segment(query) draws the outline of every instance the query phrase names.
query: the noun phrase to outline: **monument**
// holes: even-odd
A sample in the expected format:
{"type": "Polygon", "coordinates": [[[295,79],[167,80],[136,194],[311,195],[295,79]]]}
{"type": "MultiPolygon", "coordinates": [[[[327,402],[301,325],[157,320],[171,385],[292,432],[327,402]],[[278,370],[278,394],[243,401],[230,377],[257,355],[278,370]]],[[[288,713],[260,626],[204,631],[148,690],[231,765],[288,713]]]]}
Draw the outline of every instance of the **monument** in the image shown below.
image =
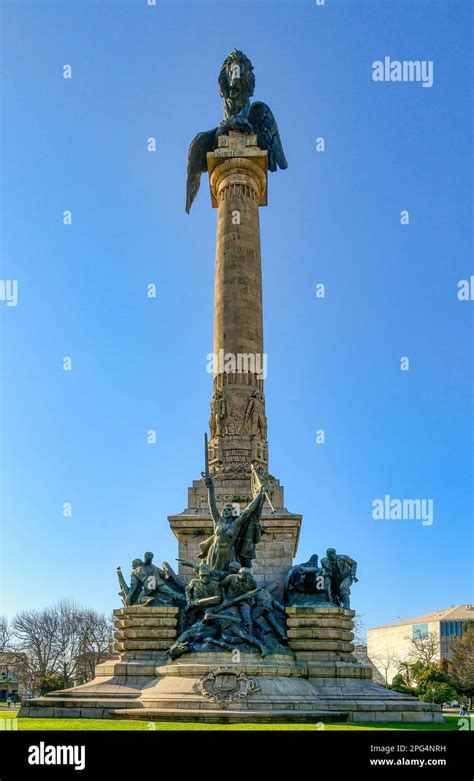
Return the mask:
{"type": "Polygon", "coordinates": [[[357,561],[329,547],[321,561],[315,553],[308,562],[294,565],[303,516],[286,510],[282,484],[270,473],[264,386],[266,371],[263,331],[259,208],[267,204],[268,172],[288,168],[277,125],[268,105],[251,101],[255,83],[252,63],[243,53],[234,49],[225,60],[217,80],[224,103],[224,119],[217,128],[196,135],[189,148],[185,211],[189,213],[204,172],[209,174],[211,205],[217,209],[213,376],[208,439],[205,435],[204,470],[188,490],[187,508],[168,519],[178,544],[178,573],[167,561],[155,566],[151,550],[133,561],[129,582],[117,568],[122,607],[114,610],[116,658],[97,666],[94,682],[26,701],[19,715],[216,722],[443,721],[439,707],[380,687],[371,680],[372,670],[354,657],[351,587],[357,580],[357,561]]]}

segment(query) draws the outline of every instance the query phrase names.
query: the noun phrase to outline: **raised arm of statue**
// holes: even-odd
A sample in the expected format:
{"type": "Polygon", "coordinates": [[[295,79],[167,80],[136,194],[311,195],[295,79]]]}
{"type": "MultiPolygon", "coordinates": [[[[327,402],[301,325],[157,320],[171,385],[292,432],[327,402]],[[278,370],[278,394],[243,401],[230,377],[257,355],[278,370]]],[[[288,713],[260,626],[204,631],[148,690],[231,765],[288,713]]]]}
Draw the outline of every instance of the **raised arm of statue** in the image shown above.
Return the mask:
{"type": "Polygon", "coordinates": [[[208,489],[208,500],[210,512],[214,522],[214,524],[218,524],[221,519],[216,500],[214,484],[212,479],[213,478],[209,476],[204,478],[204,482],[208,489]]]}

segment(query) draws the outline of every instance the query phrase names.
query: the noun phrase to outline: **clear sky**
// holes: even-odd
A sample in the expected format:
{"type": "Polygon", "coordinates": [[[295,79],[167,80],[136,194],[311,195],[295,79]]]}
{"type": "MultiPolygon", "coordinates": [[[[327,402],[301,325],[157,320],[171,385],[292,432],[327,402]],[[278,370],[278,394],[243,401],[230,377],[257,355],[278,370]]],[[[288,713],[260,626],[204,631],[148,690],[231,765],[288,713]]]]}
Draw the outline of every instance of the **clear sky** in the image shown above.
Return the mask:
{"type": "Polygon", "coordinates": [[[212,379],[206,372],[206,354],[212,350],[215,214],[205,179],[189,217],[184,211],[186,154],[193,135],[217,125],[223,114],[216,81],[224,57],[236,46],[252,58],[256,77],[255,99],[267,101],[277,118],[289,168],[269,176],[269,207],[261,210],[265,337],[268,366],[266,389],[271,472],[284,483],[287,509],[304,514],[298,560],[332,546],[358,559],[360,580],[353,588],[353,605],[371,626],[472,600],[472,301],[458,301],[458,281],[474,274],[472,255],[471,3],[466,2],[316,2],[158,1],[154,8],[142,0],[27,2],[2,2],[2,279],[18,279],[18,306],[0,302],[2,329],[2,611],[11,616],[21,609],[45,607],[64,595],[105,612],[119,606],[115,570],[119,563],[128,577],[130,560],[151,548],[157,561],[174,561],[178,549],[166,518],[185,509],[187,488],[203,469],[202,437],[208,418],[212,379]],[[434,84],[429,89],[419,83],[373,82],[372,62],[384,59],[433,61],[434,84]],[[434,523],[372,519],[372,501],[385,496],[434,500],[434,523]],[[148,283],[157,284],[156,300],[146,297],[148,283]],[[147,444],[147,430],[156,428],[157,444],[147,444]],[[324,428],[326,444],[316,444],[316,430],[324,428]],[[147,152],[147,138],[156,136],[156,152],[147,152]],[[72,226],[63,225],[63,211],[72,210],[72,226]],[[325,284],[325,299],[315,297],[316,284],[325,284]],[[399,369],[402,355],[410,358],[409,372],[399,369]],[[63,357],[72,357],[72,372],[63,371],[63,357]],[[63,503],[72,502],[72,517],[63,517],[63,503]],[[62,78],[65,64],[72,66],[72,80],[62,78]],[[319,137],[325,138],[326,152],[315,151],[319,137]],[[401,210],[409,211],[409,225],[401,225],[401,210]]]}

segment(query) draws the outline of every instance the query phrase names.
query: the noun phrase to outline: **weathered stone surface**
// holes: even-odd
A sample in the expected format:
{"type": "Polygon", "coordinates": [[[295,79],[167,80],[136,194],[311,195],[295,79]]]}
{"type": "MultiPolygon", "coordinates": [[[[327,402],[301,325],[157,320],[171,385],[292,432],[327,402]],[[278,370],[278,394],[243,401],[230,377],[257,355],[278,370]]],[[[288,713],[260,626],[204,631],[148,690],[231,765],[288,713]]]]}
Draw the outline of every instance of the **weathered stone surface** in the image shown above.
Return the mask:
{"type": "Polygon", "coordinates": [[[295,650],[294,653],[296,661],[312,662],[323,661],[338,661],[353,662],[355,657],[350,653],[344,653],[339,651],[329,650],[320,651],[316,650],[295,650]]]}
{"type": "Polygon", "coordinates": [[[293,642],[294,640],[317,639],[321,641],[328,640],[339,640],[349,642],[353,640],[354,636],[353,632],[340,629],[331,629],[318,627],[313,629],[309,627],[303,628],[294,628],[288,630],[288,638],[292,641],[291,646],[295,647],[293,642]]]}
{"type": "Polygon", "coordinates": [[[178,607],[156,607],[134,606],[127,606],[129,607],[118,608],[113,611],[114,616],[120,619],[124,619],[128,616],[147,617],[155,616],[158,618],[170,616],[177,616],[179,612],[178,607]]]}
{"type": "Polygon", "coordinates": [[[320,661],[308,661],[306,664],[306,673],[310,678],[327,679],[333,680],[338,679],[337,686],[340,679],[346,685],[354,679],[371,679],[372,672],[370,666],[361,665],[357,663],[336,661],[320,661]]]}
{"type": "Polygon", "coordinates": [[[172,640],[176,638],[176,630],[172,629],[156,628],[148,627],[146,628],[128,628],[124,630],[117,630],[115,633],[115,637],[117,641],[138,639],[148,640],[152,640],[156,639],[161,640],[172,640]]]}
{"type": "Polygon", "coordinates": [[[170,646],[172,644],[170,640],[125,640],[117,643],[118,648],[122,651],[135,650],[153,650],[151,651],[167,650],[170,646]]]}
{"type": "Polygon", "coordinates": [[[354,649],[353,644],[348,642],[333,640],[318,640],[313,639],[309,640],[291,640],[290,647],[296,651],[340,651],[346,653],[351,653],[354,649]]]}
{"type": "Polygon", "coordinates": [[[131,662],[154,662],[157,664],[163,664],[166,660],[166,656],[165,651],[169,649],[157,650],[126,650],[122,649],[120,656],[123,661],[128,663],[131,662]]]}
{"type": "Polygon", "coordinates": [[[352,631],[353,627],[353,622],[352,618],[334,617],[293,617],[289,616],[287,619],[287,624],[290,629],[308,627],[315,628],[319,627],[324,628],[334,628],[352,631]]]}
{"type": "Polygon", "coordinates": [[[115,620],[114,623],[115,627],[120,630],[131,628],[156,627],[175,628],[177,625],[177,618],[171,617],[162,618],[152,617],[142,618],[133,616],[128,616],[120,620],[115,620]]]}
{"type": "Polygon", "coordinates": [[[132,606],[118,609],[114,611],[116,629],[114,635],[115,642],[114,647],[123,662],[134,659],[161,659],[164,651],[169,649],[177,635],[177,626],[178,608],[172,607],[153,607],[132,606]]]}
{"type": "Polygon", "coordinates": [[[309,607],[303,606],[287,606],[286,609],[287,616],[292,617],[312,618],[310,617],[320,618],[338,616],[343,617],[354,618],[355,614],[355,611],[337,607],[323,607],[313,606],[309,607]]]}

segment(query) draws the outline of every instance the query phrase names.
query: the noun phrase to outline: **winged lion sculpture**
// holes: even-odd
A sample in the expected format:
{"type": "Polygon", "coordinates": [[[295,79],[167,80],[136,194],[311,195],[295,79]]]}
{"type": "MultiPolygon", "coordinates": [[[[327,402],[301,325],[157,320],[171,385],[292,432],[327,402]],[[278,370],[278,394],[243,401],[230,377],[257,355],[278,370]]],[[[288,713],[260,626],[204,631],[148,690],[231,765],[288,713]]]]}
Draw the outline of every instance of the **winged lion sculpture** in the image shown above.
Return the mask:
{"type": "Polygon", "coordinates": [[[208,131],[198,133],[191,142],[188,154],[186,198],[186,213],[190,212],[191,206],[199,190],[201,174],[207,171],[207,153],[217,148],[219,135],[228,134],[229,130],[235,130],[246,133],[256,133],[259,148],[268,152],[268,169],[273,172],[279,168],[286,169],[288,165],[283,149],[277,125],[271,109],[265,103],[258,101],[251,104],[249,98],[254,94],[255,78],[251,61],[243,52],[234,49],[225,60],[220,71],[218,82],[220,95],[224,100],[224,117],[219,126],[208,131]]]}

